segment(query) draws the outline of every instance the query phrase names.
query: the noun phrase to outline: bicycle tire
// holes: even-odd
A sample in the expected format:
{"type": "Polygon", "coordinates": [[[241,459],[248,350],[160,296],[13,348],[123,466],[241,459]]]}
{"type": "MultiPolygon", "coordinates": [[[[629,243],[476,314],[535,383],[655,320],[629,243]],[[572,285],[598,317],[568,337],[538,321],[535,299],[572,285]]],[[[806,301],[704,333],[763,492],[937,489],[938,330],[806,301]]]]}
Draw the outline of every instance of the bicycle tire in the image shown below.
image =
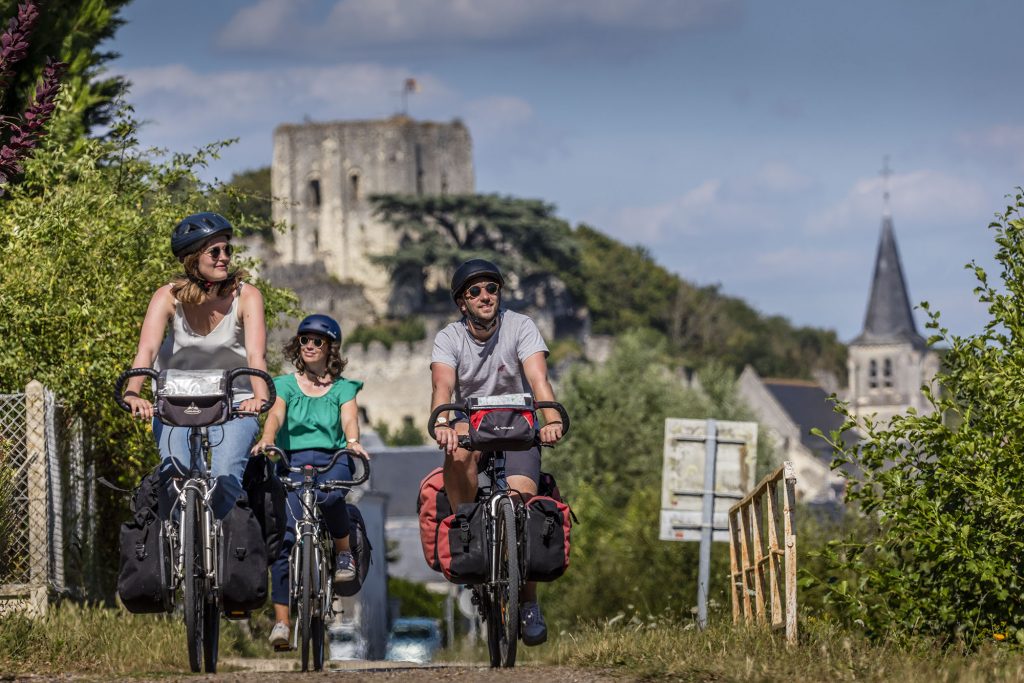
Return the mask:
{"type": "Polygon", "coordinates": [[[520,579],[516,517],[512,501],[506,498],[499,505],[496,529],[499,535],[497,543],[499,579],[495,586],[496,599],[492,603],[492,614],[496,617],[497,641],[500,667],[509,668],[514,667],[517,651],[519,635],[519,599],[520,579]]]}
{"type": "Polygon", "coordinates": [[[192,672],[199,673],[203,662],[203,635],[205,624],[204,566],[199,519],[199,503],[196,490],[190,488],[185,491],[185,501],[182,511],[181,539],[183,558],[183,590],[184,616],[189,662],[192,672]]]}
{"type": "Polygon", "coordinates": [[[313,545],[311,537],[304,534],[302,539],[301,564],[299,575],[302,583],[301,588],[299,609],[301,661],[301,670],[304,672],[308,671],[310,650],[312,635],[312,586],[314,582],[313,576],[315,571],[313,545]]]}
{"type": "MultiPolygon", "coordinates": [[[[329,555],[325,553],[322,540],[317,547],[320,551],[320,558],[310,575],[316,577],[315,591],[313,591],[313,602],[314,612],[311,616],[311,645],[314,671],[319,671],[323,669],[324,656],[325,624],[324,620],[325,612],[324,600],[326,587],[332,579],[330,572],[329,555]]],[[[333,549],[333,542],[329,538],[327,542],[333,549]]]]}
{"type": "Polygon", "coordinates": [[[219,605],[209,600],[205,606],[204,617],[203,648],[204,671],[208,673],[216,673],[219,647],[220,612],[219,605]]]}

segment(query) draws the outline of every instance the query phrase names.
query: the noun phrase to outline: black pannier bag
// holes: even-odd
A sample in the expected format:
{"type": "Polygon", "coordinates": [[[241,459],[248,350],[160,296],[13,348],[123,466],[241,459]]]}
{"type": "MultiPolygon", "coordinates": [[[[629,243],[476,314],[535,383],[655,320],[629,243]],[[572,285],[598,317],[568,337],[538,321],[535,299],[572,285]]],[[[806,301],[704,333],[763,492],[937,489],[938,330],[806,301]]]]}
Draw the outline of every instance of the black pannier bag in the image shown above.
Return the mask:
{"type": "Polygon", "coordinates": [[[273,472],[277,465],[262,454],[249,458],[241,481],[250,505],[260,526],[266,546],[268,563],[272,564],[280,554],[287,526],[287,492],[284,485],[273,472]]]}
{"type": "Polygon", "coordinates": [[[507,395],[473,398],[469,399],[469,436],[474,449],[485,451],[519,451],[528,450],[535,445],[536,423],[532,397],[528,394],[512,394],[507,395]]]}
{"type": "Polygon", "coordinates": [[[133,516],[121,525],[119,538],[120,560],[117,587],[118,595],[127,610],[134,613],[149,613],[170,612],[173,607],[171,588],[169,550],[157,512],[158,506],[159,476],[155,468],[140,483],[133,496],[132,503],[133,516]]]}
{"type": "Polygon", "coordinates": [[[557,499],[544,496],[534,496],[526,505],[527,518],[526,527],[526,581],[551,581],[560,577],[569,566],[571,518],[569,506],[557,499]]]}
{"type": "Polygon", "coordinates": [[[443,573],[448,580],[456,583],[467,584],[481,583],[488,580],[490,567],[484,508],[482,504],[475,502],[460,505],[456,513],[442,520],[438,527],[437,535],[437,557],[443,573]]]}
{"type": "Polygon", "coordinates": [[[229,371],[217,370],[184,370],[168,369],[160,372],[157,379],[156,400],[156,411],[162,422],[179,427],[208,426],[223,424],[229,418],[231,408],[229,371]]]}
{"type": "Polygon", "coordinates": [[[228,616],[240,616],[260,607],[266,602],[268,582],[267,578],[268,558],[262,531],[244,492],[222,522],[221,557],[219,584],[223,611],[228,616]]]}
{"type": "Polygon", "coordinates": [[[346,504],[350,521],[350,530],[349,539],[356,572],[356,579],[337,585],[334,592],[341,596],[353,596],[359,591],[368,573],[371,560],[372,547],[369,542],[364,521],[360,511],[353,504],[346,504]]]}

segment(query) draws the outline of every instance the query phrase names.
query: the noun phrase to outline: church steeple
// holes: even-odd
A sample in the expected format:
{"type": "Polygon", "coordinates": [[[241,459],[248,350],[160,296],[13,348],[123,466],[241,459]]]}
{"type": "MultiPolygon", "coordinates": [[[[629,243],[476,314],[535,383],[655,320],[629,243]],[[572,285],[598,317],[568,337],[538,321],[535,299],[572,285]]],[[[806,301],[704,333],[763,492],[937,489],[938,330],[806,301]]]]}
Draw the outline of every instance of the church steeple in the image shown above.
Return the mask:
{"type": "Polygon", "coordinates": [[[870,295],[862,332],[852,343],[857,344],[883,344],[908,342],[921,349],[925,348],[925,339],[918,334],[912,313],[908,291],[895,238],[892,218],[887,209],[883,218],[870,295]]]}

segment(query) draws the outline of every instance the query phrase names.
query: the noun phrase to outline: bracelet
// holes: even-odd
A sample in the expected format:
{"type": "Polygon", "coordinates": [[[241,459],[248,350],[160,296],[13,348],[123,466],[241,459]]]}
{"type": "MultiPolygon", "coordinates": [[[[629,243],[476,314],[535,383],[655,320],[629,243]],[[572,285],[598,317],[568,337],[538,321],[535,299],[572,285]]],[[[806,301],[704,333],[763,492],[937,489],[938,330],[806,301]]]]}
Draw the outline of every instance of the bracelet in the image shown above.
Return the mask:
{"type": "Polygon", "coordinates": [[[556,424],[560,425],[563,424],[561,420],[556,420],[554,421],[546,422],[544,426],[548,426],[556,424]]]}
{"type": "Polygon", "coordinates": [[[349,443],[358,443],[361,441],[357,438],[351,439],[346,437],[346,442],[349,443]]]}

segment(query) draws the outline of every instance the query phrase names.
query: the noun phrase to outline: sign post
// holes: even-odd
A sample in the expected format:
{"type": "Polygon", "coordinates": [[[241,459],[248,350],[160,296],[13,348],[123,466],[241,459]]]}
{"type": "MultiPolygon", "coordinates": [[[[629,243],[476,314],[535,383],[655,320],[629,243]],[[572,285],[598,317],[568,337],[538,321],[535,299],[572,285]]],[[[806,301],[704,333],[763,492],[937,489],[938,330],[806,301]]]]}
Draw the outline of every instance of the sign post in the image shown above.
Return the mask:
{"type": "Polygon", "coordinates": [[[707,605],[712,541],[728,541],[728,508],[732,501],[740,500],[753,486],[756,467],[757,439],[757,423],[668,418],[666,422],[662,490],[662,505],[659,539],[673,541],[700,541],[698,576],[698,626],[703,629],[707,623],[707,605]]]}

